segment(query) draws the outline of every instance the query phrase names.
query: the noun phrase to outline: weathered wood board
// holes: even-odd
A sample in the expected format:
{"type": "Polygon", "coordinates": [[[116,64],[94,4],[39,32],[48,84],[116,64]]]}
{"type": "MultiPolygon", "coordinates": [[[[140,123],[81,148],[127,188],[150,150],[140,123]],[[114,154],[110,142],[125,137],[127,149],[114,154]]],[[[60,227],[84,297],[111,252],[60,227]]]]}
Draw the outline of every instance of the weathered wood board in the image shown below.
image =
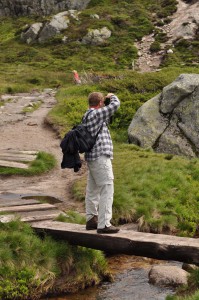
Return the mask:
{"type": "Polygon", "coordinates": [[[199,264],[199,239],[172,236],[168,235],[156,234],[137,232],[130,230],[122,230],[116,234],[97,234],[95,230],[87,231],[84,225],[65,223],[54,221],[42,221],[44,222],[32,223],[32,226],[38,233],[45,232],[57,238],[60,238],[73,244],[104,251],[109,253],[116,254],[116,253],[134,255],[166,260],[172,260],[190,263],[199,264]]]}

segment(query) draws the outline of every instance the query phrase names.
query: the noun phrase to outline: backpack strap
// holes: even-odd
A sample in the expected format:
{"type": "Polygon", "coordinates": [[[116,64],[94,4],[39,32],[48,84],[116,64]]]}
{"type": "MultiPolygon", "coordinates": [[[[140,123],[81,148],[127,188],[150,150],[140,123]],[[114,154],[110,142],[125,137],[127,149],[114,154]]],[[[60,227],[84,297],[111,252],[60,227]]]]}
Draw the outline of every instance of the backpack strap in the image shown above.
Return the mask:
{"type": "MultiPolygon", "coordinates": [[[[82,124],[85,120],[87,122],[88,115],[94,110],[89,110],[89,111],[85,117],[83,115],[82,122],[82,124]]],[[[98,136],[98,135],[101,130],[103,126],[103,122],[99,129],[95,137],[96,140],[98,136]]]]}

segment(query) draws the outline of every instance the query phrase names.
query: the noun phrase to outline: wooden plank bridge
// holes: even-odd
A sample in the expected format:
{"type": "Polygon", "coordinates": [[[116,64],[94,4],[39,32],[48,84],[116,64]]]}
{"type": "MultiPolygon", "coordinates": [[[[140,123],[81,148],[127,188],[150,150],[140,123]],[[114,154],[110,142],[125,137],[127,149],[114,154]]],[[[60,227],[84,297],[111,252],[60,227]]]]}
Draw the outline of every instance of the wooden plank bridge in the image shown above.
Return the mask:
{"type": "Polygon", "coordinates": [[[62,212],[54,205],[47,203],[42,203],[34,198],[34,197],[26,199],[19,197],[10,198],[0,195],[0,214],[8,213],[0,216],[0,222],[7,222],[13,218],[13,214],[20,217],[22,221],[29,222],[38,234],[46,233],[49,234],[55,238],[65,240],[72,244],[100,250],[110,253],[115,254],[117,253],[141,256],[165,260],[173,260],[190,263],[199,264],[199,239],[179,237],[168,235],[157,234],[137,232],[132,230],[121,230],[116,234],[97,234],[95,230],[89,231],[86,230],[84,225],[59,222],[53,220],[62,212]]]}

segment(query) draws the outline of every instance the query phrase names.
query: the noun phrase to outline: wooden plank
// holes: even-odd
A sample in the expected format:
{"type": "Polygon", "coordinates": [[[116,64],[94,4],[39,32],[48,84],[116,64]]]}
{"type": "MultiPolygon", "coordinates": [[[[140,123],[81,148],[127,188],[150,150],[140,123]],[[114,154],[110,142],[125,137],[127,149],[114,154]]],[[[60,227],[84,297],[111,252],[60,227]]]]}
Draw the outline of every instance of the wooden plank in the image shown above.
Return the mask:
{"type": "Polygon", "coordinates": [[[0,166],[15,168],[26,169],[28,169],[29,166],[26,164],[16,162],[12,162],[0,160],[0,166]]]}
{"type": "Polygon", "coordinates": [[[21,156],[15,155],[0,155],[0,160],[5,161],[21,162],[29,162],[35,160],[37,156],[35,155],[30,155],[24,156],[26,155],[21,156]]]}
{"type": "Polygon", "coordinates": [[[44,231],[54,237],[65,240],[73,244],[91,248],[101,250],[109,253],[116,254],[116,253],[133,255],[165,260],[173,260],[190,263],[199,264],[199,240],[197,239],[158,234],[137,232],[130,230],[121,230],[115,234],[97,234],[95,230],[87,231],[84,225],[64,223],[55,221],[45,221],[43,222],[33,223],[32,226],[39,234],[44,231]]]}
{"type": "Polygon", "coordinates": [[[11,202],[10,199],[8,199],[4,200],[0,199],[0,207],[18,206],[27,205],[34,204],[38,204],[41,203],[37,200],[31,199],[23,200],[25,199],[13,199],[11,202]]]}
{"type": "Polygon", "coordinates": [[[0,212],[14,212],[18,213],[16,212],[29,211],[44,210],[51,209],[55,209],[55,206],[47,203],[43,203],[41,204],[30,205],[18,206],[4,207],[0,207],[0,212]]]}

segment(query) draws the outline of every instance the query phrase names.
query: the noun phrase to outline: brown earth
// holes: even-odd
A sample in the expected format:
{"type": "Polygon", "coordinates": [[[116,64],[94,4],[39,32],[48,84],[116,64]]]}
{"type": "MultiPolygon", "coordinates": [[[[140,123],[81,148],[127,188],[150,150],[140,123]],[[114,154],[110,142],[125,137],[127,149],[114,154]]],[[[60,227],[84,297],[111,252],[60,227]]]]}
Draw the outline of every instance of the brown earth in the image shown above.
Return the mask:
{"type": "Polygon", "coordinates": [[[56,103],[55,95],[56,91],[46,89],[42,93],[34,92],[25,94],[9,95],[2,95],[0,101],[4,101],[4,105],[0,107],[0,127],[1,131],[0,150],[12,149],[15,150],[27,150],[44,151],[53,154],[57,160],[57,164],[55,168],[49,172],[42,175],[29,177],[19,176],[0,176],[0,193],[34,194],[35,195],[46,195],[58,198],[64,201],[62,207],[66,209],[75,209],[81,212],[85,211],[83,205],[73,199],[70,190],[73,183],[76,180],[86,171],[85,163],[80,171],[76,173],[71,169],[61,169],[60,165],[62,158],[62,154],[60,146],[60,140],[57,134],[50,126],[46,124],[45,119],[48,113],[56,103]],[[41,101],[42,105],[38,109],[31,113],[22,113],[24,107],[31,107],[36,101],[41,101]]]}

